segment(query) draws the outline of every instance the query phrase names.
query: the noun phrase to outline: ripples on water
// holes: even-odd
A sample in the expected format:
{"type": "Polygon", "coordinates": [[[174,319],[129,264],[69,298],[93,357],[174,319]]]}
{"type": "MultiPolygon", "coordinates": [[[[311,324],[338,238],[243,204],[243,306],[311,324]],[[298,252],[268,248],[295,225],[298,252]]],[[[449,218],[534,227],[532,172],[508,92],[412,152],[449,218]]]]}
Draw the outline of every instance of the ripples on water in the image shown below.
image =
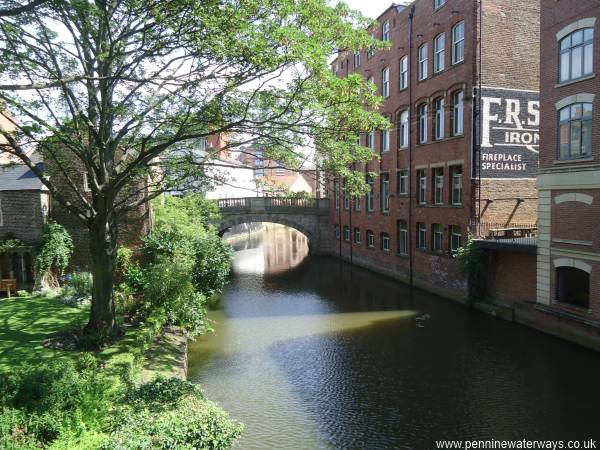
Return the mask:
{"type": "Polygon", "coordinates": [[[206,393],[246,425],[246,430],[236,449],[431,449],[436,439],[588,439],[600,435],[600,355],[521,326],[502,321],[376,275],[329,258],[307,258],[306,238],[291,229],[271,226],[263,236],[236,242],[235,274],[223,297],[222,309],[211,313],[216,332],[190,346],[190,378],[202,385],[206,393]]]}

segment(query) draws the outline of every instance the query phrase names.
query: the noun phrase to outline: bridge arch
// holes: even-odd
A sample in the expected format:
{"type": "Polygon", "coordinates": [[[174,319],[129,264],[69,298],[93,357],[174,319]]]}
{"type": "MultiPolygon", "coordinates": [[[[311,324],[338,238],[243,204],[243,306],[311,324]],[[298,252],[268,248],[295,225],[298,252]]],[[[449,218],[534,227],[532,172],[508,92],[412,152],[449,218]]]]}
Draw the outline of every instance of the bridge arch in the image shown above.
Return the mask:
{"type": "Polygon", "coordinates": [[[328,253],[329,241],[326,237],[329,237],[329,201],[325,199],[299,199],[256,197],[252,198],[232,199],[223,199],[218,201],[221,217],[220,222],[216,225],[221,236],[230,228],[239,224],[264,222],[284,225],[296,230],[306,236],[310,254],[317,254],[328,253]]]}

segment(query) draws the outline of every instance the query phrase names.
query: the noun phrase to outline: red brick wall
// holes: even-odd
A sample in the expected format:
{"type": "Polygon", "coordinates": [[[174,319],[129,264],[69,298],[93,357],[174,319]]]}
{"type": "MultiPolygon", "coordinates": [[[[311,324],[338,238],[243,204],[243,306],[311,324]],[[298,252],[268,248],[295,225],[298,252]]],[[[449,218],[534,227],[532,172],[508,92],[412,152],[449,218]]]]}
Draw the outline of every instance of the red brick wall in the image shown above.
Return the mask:
{"type": "Polygon", "coordinates": [[[8,238],[20,239],[27,244],[32,245],[39,244],[44,224],[44,214],[42,210],[42,201],[46,198],[47,194],[41,191],[2,191],[0,194],[3,220],[3,224],[0,228],[0,240],[8,238]]]}
{"type": "MultiPolygon", "coordinates": [[[[338,224],[343,235],[344,226],[361,228],[362,242],[358,245],[341,241],[341,256],[355,261],[402,279],[408,278],[409,261],[407,256],[398,255],[397,220],[409,221],[410,250],[414,256],[414,278],[417,283],[452,297],[466,297],[466,279],[459,273],[456,262],[449,256],[449,230],[452,225],[460,227],[464,244],[477,205],[471,179],[473,83],[477,78],[478,3],[473,0],[452,0],[434,12],[432,0],[418,0],[414,3],[414,44],[411,54],[409,46],[409,7],[399,12],[392,7],[378,18],[378,26],[372,30],[377,38],[381,38],[381,23],[389,20],[392,45],[390,50],[376,52],[374,58],[368,59],[366,52],[361,52],[361,66],[355,70],[353,53],[341,53],[336,62],[341,77],[356,72],[372,78],[381,93],[382,71],[388,66],[390,70],[390,97],[383,102],[380,112],[390,117],[394,124],[390,139],[390,152],[381,153],[381,133],[375,133],[375,150],[381,158],[356,169],[379,173],[388,172],[390,180],[390,212],[381,213],[380,179],[375,180],[374,198],[375,210],[367,213],[365,197],[361,199],[361,211],[345,210],[340,198],[340,210],[335,210],[332,190],[331,235],[333,239],[333,225],[338,224]],[[451,94],[458,89],[464,90],[464,135],[451,137],[451,94]],[[463,62],[451,65],[452,27],[462,20],[465,24],[465,57],[463,62]],[[433,141],[433,100],[441,96],[446,99],[445,140],[433,141]],[[450,200],[450,166],[463,165],[463,205],[453,206],[450,200]],[[397,131],[399,115],[404,110],[410,110],[411,141],[409,149],[399,149],[397,131]],[[433,74],[434,39],[440,32],[446,32],[445,71],[433,74]],[[429,105],[428,127],[429,137],[427,144],[418,144],[417,105],[424,102],[429,105]],[[424,43],[429,43],[429,79],[417,80],[417,49],[424,43]],[[444,169],[444,205],[433,205],[433,168],[440,166],[444,169]],[[426,205],[416,205],[417,180],[416,170],[424,167],[428,177],[428,201],[426,205]],[[401,58],[409,54],[410,89],[400,90],[399,79],[401,58]],[[442,224],[444,232],[442,254],[431,252],[433,224],[442,224]],[[409,169],[410,196],[398,195],[397,171],[409,169]],[[426,223],[428,250],[415,249],[418,222],[426,223]],[[391,252],[380,249],[380,232],[386,232],[391,237],[391,252]],[[372,250],[366,247],[366,230],[373,230],[376,244],[372,250]],[[410,197],[414,199],[410,221],[410,197]]],[[[484,58],[494,62],[487,65],[488,81],[498,87],[531,88],[535,83],[538,54],[527,50],[527,46],[521,42],[513,48],[510,60],[514,67],[505,71],[505,52],[492,46],[484,58]],[[498,74],[501,68],[504,72],[503,78],[493,78],[492,73],[498,74]]],[[[519,182],[498,180],[486,185],[487,194],[513,197],[536,198],[533,180],[519,182]]],[[[520,0],[503,0],[501,14],[512,15],[518,10],[521,16],[516,28],[525,28],[528,36],[534,36],[537,29],[529,26],[536,21],[536,7],[523,7],[520,0]]],[[[488,214],[496,220],[507,219],[515,206],[509,202],[496,202],[488,214]]],[[[515,220],[533,220],[537,210],[532,200],[518,209],[515,220]]],[[[489,38],[491,43],[495,35],[505,29],[502,21],[493,20],[495,12],[488,12],[489,38]]],[[[334,254],[340,254],[340,241],[333,244],[334,254]]],[[[505,42],[506,46],[516,36],[507,36],[505,42]]],[[[360,142],[367,146],[367,138],[363,135],[360,142]]]]}
{"type": "Polygon", "coordinates": [[[503,180],[483,179],[481,187],[481,218],[482,222],[504,224],[536,224],[538,214],[537,185],[535,179],[517,179],[509,181],[503,180]],[[520,202],[515,198],[520,198],[523,202],[520,202]]]}

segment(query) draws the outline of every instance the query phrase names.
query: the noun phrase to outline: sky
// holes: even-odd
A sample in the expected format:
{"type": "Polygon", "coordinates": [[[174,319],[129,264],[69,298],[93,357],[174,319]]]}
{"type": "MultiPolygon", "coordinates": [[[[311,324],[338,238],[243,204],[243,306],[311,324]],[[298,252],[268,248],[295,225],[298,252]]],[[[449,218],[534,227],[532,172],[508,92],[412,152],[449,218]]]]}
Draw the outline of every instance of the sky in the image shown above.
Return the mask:
{"type": "MultiPolygon", "coordinates": [[[[387,9],[393,3],[403,3],[397,0],[344,0],[350,7],[361,12],[364,15],[373,19],[377,17],[387,9]]],[[[331,0],[332,5],[336,3],[336,0],[331,0]]]]}

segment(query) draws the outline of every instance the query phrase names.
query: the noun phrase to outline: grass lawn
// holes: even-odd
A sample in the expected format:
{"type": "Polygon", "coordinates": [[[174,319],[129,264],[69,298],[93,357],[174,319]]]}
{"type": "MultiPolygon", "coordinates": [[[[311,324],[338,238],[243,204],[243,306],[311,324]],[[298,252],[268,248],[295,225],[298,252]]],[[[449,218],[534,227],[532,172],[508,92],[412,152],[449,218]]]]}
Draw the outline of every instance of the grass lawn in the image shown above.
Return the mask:
{"type": "Polygon", "coordinates": [[[73,326],[83,326],[86,322],[89,310],[69,307],[61,304],[56,297],[15,297],[8,299],[0,298],[0,371],[5,371],[23,364],[36,364],[43,360],[49,360],[55,358],[75,358],[77,353],[49,349],[42,346],[43,340],[52,334],[73,326]]]}
{"type": "MultiPolygon", "coordinates": [[[[0,298],[0,372],[11,370],[20,365],[37,364],[42,361],[58,358],[77,358],[78,352],[50,349],[42,346],[43,340],[55,333],[71,328],[84,326],[88,319],[89,309],[72,307],[61,304],[57,297],[37,296],[39,297],[26,297],[0,298]]],[[[171,336],[160,336],[145,355],[141,376],[144,381],[149,381],[159,374],[164,376],[181,375],[182,359],[186,355],[181,353],[181,340],[171,336]]],[[[95,355],[110,367],[133,364],[134,354],[139,354],[136,340],[142,329],[138,327],[129,327],[124,338],[95,355]]]]}

